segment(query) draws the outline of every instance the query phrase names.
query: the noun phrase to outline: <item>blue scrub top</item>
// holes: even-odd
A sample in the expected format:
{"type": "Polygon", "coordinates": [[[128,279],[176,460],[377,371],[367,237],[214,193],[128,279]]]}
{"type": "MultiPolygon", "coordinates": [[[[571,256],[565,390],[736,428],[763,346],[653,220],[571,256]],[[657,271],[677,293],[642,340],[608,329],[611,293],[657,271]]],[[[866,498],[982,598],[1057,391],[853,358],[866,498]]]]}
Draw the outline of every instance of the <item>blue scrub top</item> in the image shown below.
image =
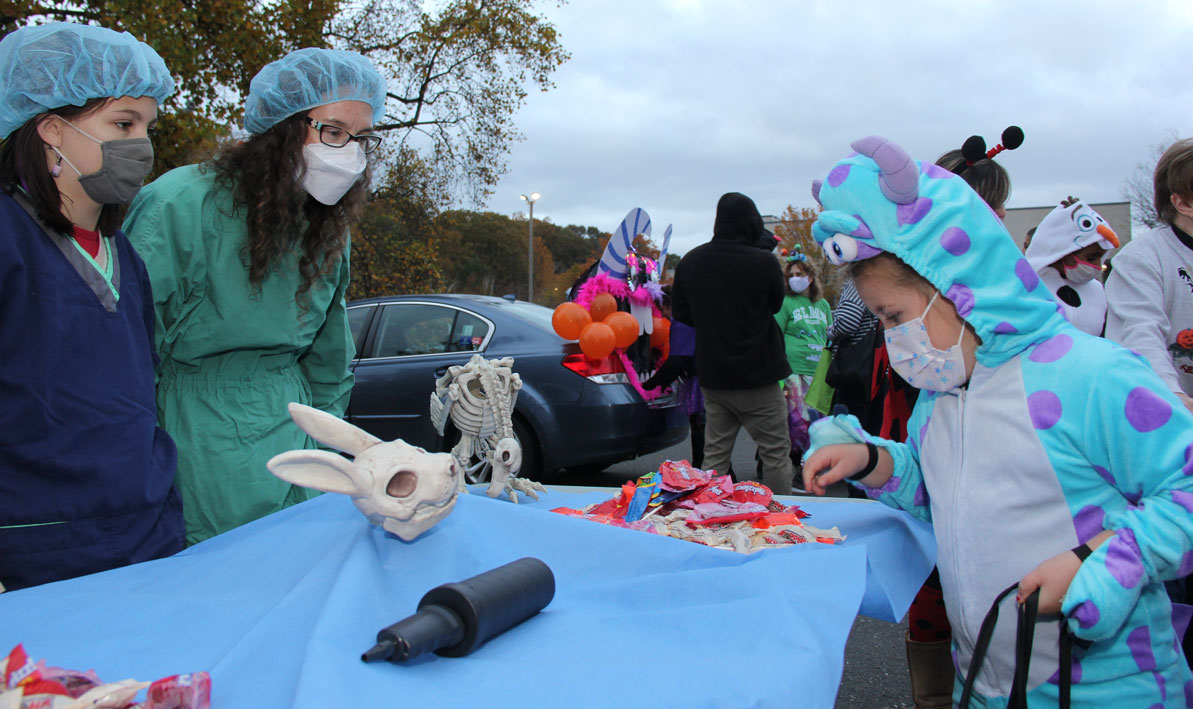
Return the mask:
{"type": "Polygon", "coordinates": [[[172,554],[184,547],[181,503],[173,484],[177,450],[168,435],[157,426],[154,384],[153,302],[145,266],[121,231],[106,238],[112,272],[106,278],[67,236],[46,232],[11,195],[0,194],[0,383],[0,559],[0,584],[11,590],[91,573],[172,554]]]}

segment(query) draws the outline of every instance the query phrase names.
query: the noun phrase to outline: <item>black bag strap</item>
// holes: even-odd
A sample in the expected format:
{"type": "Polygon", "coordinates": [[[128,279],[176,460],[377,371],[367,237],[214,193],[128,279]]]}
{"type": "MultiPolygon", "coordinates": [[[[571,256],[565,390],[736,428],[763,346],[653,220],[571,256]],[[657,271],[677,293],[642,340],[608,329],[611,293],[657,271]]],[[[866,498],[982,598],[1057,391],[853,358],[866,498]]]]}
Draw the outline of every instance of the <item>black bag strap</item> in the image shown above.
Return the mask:
{"type": "MultiPolygon", "coordinates": [[[[1039,589],[1025,599],[1019,606],[1015,656],[1016,663],[1008,709],[1027,709],[1027,683],[1034,637],[1034,630],[1038,616],[1039,589]]],[[[957,709],[968,709],[975,681],[988,650],[999,615],[999,606],[1010,593],[1017,590],[1019,584],[1013,584],[998,594],[982,622],[974,648],[968,674],[963,685],[963,690],[957,709]]],[[[1071,689],[1071,638],[1064,617],[1060,621],[1060,687],[1059,708],[1069,709],[1071,689]]]]}
{"type": "Polygon", "coordinates": [[[1018,709],[1026,709],[1028,703],[1026,698],[1028,675],[1034,638],[1034,631],[1038,613],[1039,590],[1038,589],[1020,603],[1018,611],[1018,623],[1016,639],[1016,661],[1009,706],[1018,709]]]}

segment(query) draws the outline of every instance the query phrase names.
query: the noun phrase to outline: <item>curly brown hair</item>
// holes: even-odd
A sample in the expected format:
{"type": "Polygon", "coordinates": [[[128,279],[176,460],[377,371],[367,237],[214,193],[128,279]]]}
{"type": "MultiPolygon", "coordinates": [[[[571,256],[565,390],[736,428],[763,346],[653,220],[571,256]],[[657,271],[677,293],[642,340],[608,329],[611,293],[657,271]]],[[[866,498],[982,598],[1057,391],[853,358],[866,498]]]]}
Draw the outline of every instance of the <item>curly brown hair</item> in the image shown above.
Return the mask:
{"type": "Polygon", "coordinates": [[[306,168],[303,151],[308,129],[306,112],[288,117],[267,131],[226,147],[212,161],[219,182],[234,193],[236,208],[247,211],[248,237],[242,253],[251,283],[258,288],[281,256],[301,244],[299,266],[302,282],[294,297],[300,301],[316,280],[338,266],[348,241],[348,228],[356,221],[367,198],[370,167],[336,205],[324,205],[308,195],[300,182],[306,168]]]}

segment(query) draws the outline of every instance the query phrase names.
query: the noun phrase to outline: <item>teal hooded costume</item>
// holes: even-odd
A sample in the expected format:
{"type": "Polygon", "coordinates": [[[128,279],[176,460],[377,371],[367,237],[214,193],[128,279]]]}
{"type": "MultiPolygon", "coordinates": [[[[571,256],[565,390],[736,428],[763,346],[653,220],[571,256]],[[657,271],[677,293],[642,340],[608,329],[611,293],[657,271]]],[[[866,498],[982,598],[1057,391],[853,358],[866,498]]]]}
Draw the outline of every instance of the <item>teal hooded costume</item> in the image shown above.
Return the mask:
{"type": "MultiPolygon", "coordinates": [[[[934,524],[938,558],[960,677],[966,676],[982,617],[999,592],[1048,559],[1111,529],[1116,533],[1082,563],[1062,602],[1067,625],[1079,642],[1073,651],[1073,706],[1186,706],[1193,698],[1193,682],[1172,625],[1172,609],[1162,583],[1193,572],[1193,417],[1139,356],[1105,340],[1083,333],[1064,320],[1050,292],[1020,253],[1000,221],[962,179],[934,165],[916,163],[898,146],[875,136],[854,142],[855,153],[838,163],[813,190],[824,209],[812,233],[835,265],[891,252],[936,286],[981,339],[967,385],[943,392],[924,391],[916,404],[905,445],[870,437],[848,417],[829,418],[812,427],[813,449],[832,443],[869,440],[886,449],[894,460],[893,477],[870,495],[934,524]]],[[[978,677],[974,706],[1005,707],[1015,663],[1013,610],[1006,608],[978,677]]],[[[1028,687],[1031,705],[1057,703],[1059,626],[1040,622],[1036,630],[1028,687]]]]}

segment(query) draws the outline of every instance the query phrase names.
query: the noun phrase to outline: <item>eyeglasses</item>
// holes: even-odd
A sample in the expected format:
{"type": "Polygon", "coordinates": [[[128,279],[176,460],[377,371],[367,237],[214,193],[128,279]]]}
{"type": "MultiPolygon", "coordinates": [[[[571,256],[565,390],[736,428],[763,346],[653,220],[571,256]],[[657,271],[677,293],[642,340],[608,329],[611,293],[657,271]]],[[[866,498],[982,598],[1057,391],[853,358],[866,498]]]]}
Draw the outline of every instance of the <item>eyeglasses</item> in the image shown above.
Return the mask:
{"type": "Polygon", "coordinates": [[[339,126],[323,123],[309,117],[307,119],[310,126],[319,132],[320,142],[331,147],[344,147],[351,141],[355,141],[360,144],[365,154],[369,154],[375,151],[382,142],[382,137],[375,135],[354,135],[339,126]]]}

